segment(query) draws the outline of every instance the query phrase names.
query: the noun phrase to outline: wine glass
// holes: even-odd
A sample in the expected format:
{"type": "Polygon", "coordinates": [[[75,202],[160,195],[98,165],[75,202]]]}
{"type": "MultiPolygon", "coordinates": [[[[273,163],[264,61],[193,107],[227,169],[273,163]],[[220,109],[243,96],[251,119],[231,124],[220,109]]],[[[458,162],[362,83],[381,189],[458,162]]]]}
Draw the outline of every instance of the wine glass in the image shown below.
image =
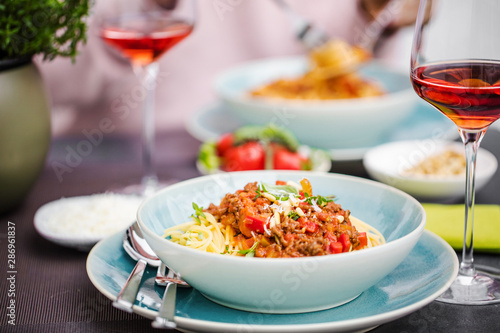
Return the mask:
{"type": "Polygon", "coordinates": [[[493,267],[475,265],[473,258],[473,235],[476,155],[481,141],[489,126],[500,117],[500,40],[497,35],[500,30],[500,6],[497,1],[478,0],[433,0],[431,9],[427,0],[421,0],[416,24],[411,56],[411,79],[414,89],[420,97],[432,105],[455,123],[465,147],[466,163],[465,219],[464,230],[463,253],[458,275],[451,286],[438,300],[450,303],[469,305],[489,304],[500,302],[500,270],[493,267]]]}
{"type": "Polygon", "coordinates": [[[155,169],[154,162],[155,115],[155,91],[159,68],[158,60],[163,54],[190,34],[193,29],[195,17],[195,0],[139,0],[129,1],[121,0],[115,2],[111,13],[101,16],[99,22],[100,36],[103,41],[117,50],[130,61],[134,72],[145,89],[145,94],[142,104],[142,154],[143,176],[140,184],[135,184],[115,190],[115,192],[144,195],[150,195],[162,186],[158,179],[155,169]]]}

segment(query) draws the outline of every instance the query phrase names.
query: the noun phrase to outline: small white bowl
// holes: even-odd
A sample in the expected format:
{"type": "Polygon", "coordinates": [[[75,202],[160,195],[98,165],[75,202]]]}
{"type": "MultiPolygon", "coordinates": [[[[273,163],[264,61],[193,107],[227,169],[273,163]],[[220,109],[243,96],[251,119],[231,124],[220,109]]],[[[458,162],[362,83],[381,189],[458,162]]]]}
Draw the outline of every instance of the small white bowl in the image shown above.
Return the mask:
{"type": "Polygon", "coordinates": [[[295,313],[315,311],[331,308],[350,301],[375,284],[397,267],[410,252],[424,230],[426,218],[425,212],[421,204],[409,195],[392,187],[366,179],[330,173],[268,170],[262,171],[234,172],[201,177],[175,184],[146,199],[138,210],[138,221],[147,242],[164,263],[182,275],[184,279],[209,299],[232,308],[263,313],[295,313]],[[376,247],[353,252],[313,257],[289,258],[264,258],[228,256],[203,252],[180,245],[162,237],[166,228],[186,222],[193,212],[192,201],[205,208],[210,203],[218,203],[226,193],[233,193],[249,182],[258,181],[273,183],[277,180],[299,180],[304,177],[310,180],[314,193],[324,195],[334,194],[344,209],[349,209],[352,214],[379,230],[388,242],[376,247]]]}
{"type": "Polygon", "coordinates": [[[139,196],[124,195],[109,193],[102,193],[90,195],[62,198],[45,204],[38,209],[34,216],[34,226],[38,233],[46,239],[56,244],[67,247],[75,248],[82,251],[89,251],[98,241],[118,231],[126,228],[134,222],[137,209],[142,200],[139,196]]]}
{"type": "Polygon", "coordinates": [[[301,143],[314,147],[326,149],[341,149],[367,147],[411,114],[418,99],[411,86],[408,74],[397,71],[372,61],[360,70],[362,77],[378,81],[388,93],[386,95],[374,97],[330,100],[294,100],[259,98],[250,96],[250,90],[280,78],[298,77],[307,71],[309,61],[304,57],[287,57],[256,60],[226,71],[218,76],[215,81],[215,91],[228,108],[242,124],[264,125],[273,122],[290,129],[301,143]]]}
{"type": "MultiPolygon", "coordinates": [[[[465,174],[453,176],[413,176],[403,175],[404,171],[430,156],[438,154],[447,150],[452,150],[464,154],[464,145],[460,142],[438,140],[428,139],[430,140],[402,141],[389,143],[375,147],[366,153],[363,159],[363,164],[367,172],[372,178],[400,189],[420,199],[439,200],[457,198],[465,195],[465,174]]],[[[476,191],[480,190],[496,172],[498,164],[494,155],[481,147],[478,152],[476,171],[476,191]]]]}

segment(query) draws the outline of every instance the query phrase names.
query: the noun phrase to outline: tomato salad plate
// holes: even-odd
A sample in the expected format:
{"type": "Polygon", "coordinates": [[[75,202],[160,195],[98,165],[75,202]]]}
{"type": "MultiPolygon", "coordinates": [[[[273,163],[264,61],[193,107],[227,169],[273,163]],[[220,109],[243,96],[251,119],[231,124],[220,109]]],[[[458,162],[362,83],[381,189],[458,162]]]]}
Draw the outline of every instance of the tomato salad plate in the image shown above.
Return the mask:
{"type": "MultiPolygon", "coordinates": [[[[372,148],[382,144],[398,141],[407,140],[444,139],[453,139],[458,137],[456,129],[451,121],[422,102],[418,102],[411,113],[390,130],[368,144],[361,145],[354,147],[349,147],[341,148],[332,146],[326,149],[333,161],[354,161],[361,160],[366,152],[372,148]]],[[[215,103],[197,110],[189,120],[186,125],[187,131],[195,138],[203,142],[210,140],[215,140],[225,133],[232,132],[243,126],[248,125],[235,117],[228,109],[228,107],[219,103],[215,103]]],[[[285,125],[291,120],[286,118],[286,113],[283,120],[285,125]]],[[[317,142],[313,142],[312,147],[318,147],[317,142]]]]}
{"type": "Polygon", "coordinates": [[[297,139],[289,130],[271,123],[265,126],[254,126],[250,125],[241,127],[234,131],[225,133],[213,140],[207,140],[201,145],[196,165],[201,174],[211,174],[223,172],[253,170],[309,170],[327,172],[331,170],[331,160],[327,151],[303,145],[297,139]]]}

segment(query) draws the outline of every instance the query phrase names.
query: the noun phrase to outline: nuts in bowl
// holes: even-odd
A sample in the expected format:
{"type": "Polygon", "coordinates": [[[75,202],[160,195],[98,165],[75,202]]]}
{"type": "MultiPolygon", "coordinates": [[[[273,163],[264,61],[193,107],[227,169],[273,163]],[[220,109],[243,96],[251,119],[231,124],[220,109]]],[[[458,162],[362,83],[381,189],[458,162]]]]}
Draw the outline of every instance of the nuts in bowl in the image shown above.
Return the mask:
{"type": "Polygon", "coordinates": [[[448,149],[429,156],[425,158],[417,164],[402,171],[402,175],[412,177],[412,176],[416,177],[420,176],[425,177],[446,177],[461,176],[465,174],[466,162],[464,154],[452,149],[448,149]]]}
{"type": "MultiPolygon", "coordinates": [[[[372,178],[400,189],[420,199],[433,200],[441,200],[462,197],[465,193],[465,160],[463,143],[457,142],[428,139],[430,140],[399,141],[377,146],[366,153],[363,159],[363,164],[367,172],[372,178]]],[[[476,170],[476,191],[480,190],[491,178],[496,171],[498,164],[495,156],[482,147],[478,151],[476,170]]]]}

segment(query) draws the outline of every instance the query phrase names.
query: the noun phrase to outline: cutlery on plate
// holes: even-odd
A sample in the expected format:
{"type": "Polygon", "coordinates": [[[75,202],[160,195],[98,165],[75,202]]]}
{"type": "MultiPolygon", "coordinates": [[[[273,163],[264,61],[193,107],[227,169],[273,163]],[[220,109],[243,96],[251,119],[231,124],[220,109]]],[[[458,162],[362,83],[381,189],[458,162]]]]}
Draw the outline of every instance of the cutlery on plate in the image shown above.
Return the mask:
{"type": "Polygon", "coordinates": [[[166,284],[165,292],[164,293],[162,303],[158,311],[157,315],[151,325],[155,328],[161,328],[174,329],[177,327],[175,321],[176,296],[177,286],[179,285],[182,287],[190,287],[179,275],[170,268],[167,276],[163,280],[166,284]]]}
{"type": "Polygon", "coordinates": [[[165,276],[166,278],[167,272],[166,274],[167,269],[166,265],[162,262],[160,260],[160,264],[158,267],[157,274],[155,278],[155,283],[158,285],[162,286],[166,286],[165,276]]]}
{"type": "Polygon", "coordinates": [[[135,222],[125,231],[123,238],[123,247],[124,249],[130,257],[137,261],[137,263],[113,304],[115,307],[130,313],[133,312],[132,308],[137,296],[140,286],[142,277],[147,265],[158,267],[157,280],[161,282],[165,275],[162,276],[162,269],[161,262],[159,259],[149,246],[145,240],[137,222],[135,222]]]}
{"type": "Polygon", "coordinates": [[[172,329],[176,328],[176,324],[174,320],[175,314],[176,290],[178,285],[185,287],[191,287],[176,272],[166,266],[156,255],[145,240],[136,220],[126,231],[123,237],[123,248],[137,263],[122,289],[113,303],[115,307],[130,313],[133,312],[133,308],[140,286],[143,274],[147,265],[158,267],[155,283],[162,286],[166,286],[162,302],[157,316],[151,325],[156,328],[168,328],[172,329]],[[164,275],[167,268],[169,273],[164,275]]]}

